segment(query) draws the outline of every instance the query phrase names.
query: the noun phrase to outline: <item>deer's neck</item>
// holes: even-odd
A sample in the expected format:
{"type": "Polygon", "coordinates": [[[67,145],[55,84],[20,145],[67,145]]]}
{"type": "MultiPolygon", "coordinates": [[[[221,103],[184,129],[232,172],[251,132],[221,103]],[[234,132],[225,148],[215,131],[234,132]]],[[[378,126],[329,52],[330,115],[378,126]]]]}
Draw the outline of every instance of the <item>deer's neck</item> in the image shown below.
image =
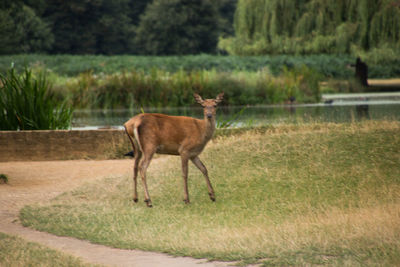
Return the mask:
{"type": "Polygon", "coordinates": [[[208,142],[212,137],[214,133],[216,128],[215,124],[216,124],[215,118],[214,117],[210,118],[205,117],[203,121],[204,121],[205,129],[204,137],[206,142],[208,142]]]}

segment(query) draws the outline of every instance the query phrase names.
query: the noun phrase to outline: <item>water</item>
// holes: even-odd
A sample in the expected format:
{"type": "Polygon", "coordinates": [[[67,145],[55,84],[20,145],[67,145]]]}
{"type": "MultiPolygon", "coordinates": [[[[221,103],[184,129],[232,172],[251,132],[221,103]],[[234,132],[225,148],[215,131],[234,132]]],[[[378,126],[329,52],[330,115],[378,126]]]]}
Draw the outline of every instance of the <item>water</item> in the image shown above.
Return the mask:
{"type": "MultiPolygon", "coordinates": [[[[229,127],[239,127],[265,125],[281,123],[333,122],[349,122],[364,119],[371,119],[376,120],[387,119],[400,121],[400,101],[343,101],[330,104],[319,103],[315,104],[285,105],[252,106],[248,107],[220,107],[217,112],[217,124],[232,123],[229,127]]],[[[73,129],[122,128],[123,123],[133,116],[141,112],[141,110],[135,110],[124,109],[120,110],[78,110],[74,112],[73,129]]],[[[144,108],[145,113],[162,113],[170,115],[189,116],[199,118],[203,118],[202,107],[194,107],[192,108],[144,108]]]]}

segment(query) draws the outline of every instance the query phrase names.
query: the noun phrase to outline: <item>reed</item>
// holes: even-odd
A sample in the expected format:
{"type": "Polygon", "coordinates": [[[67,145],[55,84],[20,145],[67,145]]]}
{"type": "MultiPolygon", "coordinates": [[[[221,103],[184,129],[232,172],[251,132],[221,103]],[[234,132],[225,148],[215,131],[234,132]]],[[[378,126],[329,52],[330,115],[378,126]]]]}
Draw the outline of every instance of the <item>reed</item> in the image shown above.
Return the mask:
{"type": "Polygon", "coordinates": [[[274,76],[266,69],[255,72],[242,71],[226,72],[219,72],[215,70],[200,70],[187,72],[183,70],[172,73],[158,69],[154,69],[149,73],[142,71],[136,70],[108,75],[97,75],[90,72],[81,74],[66,85],[68,89],[59,91],[66,96],[71,96],[73,106],[80,108],[129,108],[152,107],[187,107],[195,104],[192,96],[195,92],[210,98],[214,96],[217,91],[225,91],[224,105],[251,105],[284,103],[293,97],[299,102],[318,102],[320,97],[319,84],[321,77],[317,72],[305,66],[290,70],[286,68],[280,76],[274,76]]]}
{"type": "Polygon", "coordinates": [[[27,67],[22,75],[18,75],[12,67],[6,74],[0,74],[0,80],[1,84],[0,91],[0,130],[33,130],[56,129],[65,129],[69,127],[72,119],[72,109],[68,106],[66,101],[59,102],[55,98],[50,85],[43,74],[40,74],[35,77],[27,67]]]}

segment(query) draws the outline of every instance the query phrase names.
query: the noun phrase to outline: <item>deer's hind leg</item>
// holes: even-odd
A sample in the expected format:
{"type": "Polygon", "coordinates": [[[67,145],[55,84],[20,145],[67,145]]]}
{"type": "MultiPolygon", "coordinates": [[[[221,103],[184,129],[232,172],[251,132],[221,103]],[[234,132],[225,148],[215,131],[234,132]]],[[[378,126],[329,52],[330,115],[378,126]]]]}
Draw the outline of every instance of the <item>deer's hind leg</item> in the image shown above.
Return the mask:
{"type": "Polygon", "coordinates": [[[138,202],[137,181],[137,179],[139,167],[139,163],[142,157],[142,152],[138,149],[137,148],[135,155],[133,173],[133,200],[134,202],[138,202]]]}
{"type": "Polygon", "coordinates": [[[138,143],[134,136],[129,133],[127,126],[124,126],[125,130],[126,133],[132,145],[133,150],[132,151],[134,159],[133,176],[133,200],[134,202],[138,202],[137,184],[137,180],[139,165],[140,160],[142,156],[142,152],[138,143]]]}
{"type": "Polygon", "coordinates": [[[154,149],[148,150],[143,152],[143,158],[141,162],[139,164],[139,170],[141,175],[142,183],[144,188],[145,196],[145,201],[148,207],[152,207],[152,204],[148,190],[147,183],[147,177],[146,175],[147,169],[154,154],[156,150],[155,147],[154,149]]]}

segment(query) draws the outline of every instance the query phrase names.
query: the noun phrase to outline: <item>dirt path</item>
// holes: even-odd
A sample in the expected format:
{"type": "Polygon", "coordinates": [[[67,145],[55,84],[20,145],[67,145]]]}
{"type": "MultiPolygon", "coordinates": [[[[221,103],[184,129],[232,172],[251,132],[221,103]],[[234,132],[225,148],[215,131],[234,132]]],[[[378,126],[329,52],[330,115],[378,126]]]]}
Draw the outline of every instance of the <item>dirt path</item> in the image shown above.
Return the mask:
{"type": "MultiPolygon", "coordinates": [[[[19,210],[25,205],[35,203],[48,201],[61,193],[77,187],[86,182],[106,177],[130,175],[132,167],[132,160],[109,160],[97,161],[76,160],[70,161],[24,162],[0,162],[0,173],[7,174],[10,183],[0,185],[0,232],[19,236],[29,241],[36,242],[81,258],[86,262],[114,266],[139,266],[143,267],[166,266],[228,266],[228,263],[218,262],[208,262],[204,260],[193,259],[188,257],[172,257],[165,254],[132,250],[115,249],[67,237],[60,237],[23,227],[18,221],[19,210]]],[[[164,159],[155,159],[152,163],[156,166],[156,161],[164,159]]]]}

